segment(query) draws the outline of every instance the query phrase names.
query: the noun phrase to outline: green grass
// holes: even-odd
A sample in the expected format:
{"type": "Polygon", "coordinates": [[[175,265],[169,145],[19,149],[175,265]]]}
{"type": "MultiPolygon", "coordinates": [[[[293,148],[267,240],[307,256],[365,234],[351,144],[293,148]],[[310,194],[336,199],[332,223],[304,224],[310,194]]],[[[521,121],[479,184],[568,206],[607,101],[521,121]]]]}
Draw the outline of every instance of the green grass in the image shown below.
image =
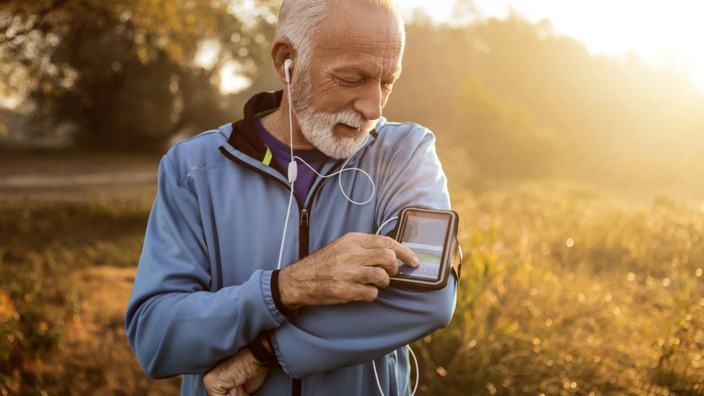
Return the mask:
{"type": "Polygon", "coordinates": [[[505,394],[704,394],[704,375],[702,357],[704,342],[704,299],[702,277],[704,262],[704,212],[699,208],[664,197],[645,205],[621,205],[590,189],[539,184],[484,194],[480,197],[460,199],[456,206],[462,217],[462,243],[465,259],[456,315],[448,328],[416,344],[421,356],[423,393],[429,395],[505,394]]]}
{"type": "MultiPolygon", "coordinates": [[[[461,216],[460,237],[465,259],[456,313],[450,326],[414,344],[421,366],[421,395],[516,394],[629,394],[704,394],[704,278],[704,212],[701,207],[666,197],[639,204],[627,204],[588,188],[542,183],[484,190],[474,195],[464,191],[453,195],[454,208],[461,216]]],[[[115,296],[123,300],[140,252],[149,206],[144,203],[4,203],[0,204],[0,395],[85,394],[171,394],[177,392],[178,380],[154,381],[144,376],[126,344],[120,308],[108,309],[101,305],[115,296]]]]}
{"type": "Polygon", "coordinates": [[[141,371],[127,344],[123,324],[124,310],[131,280],[124,278],[136,264],[140,252],[149,209],[148,204],[131,202],[89,203],[4,203],[0,205],[0,395],[43,395],[74,394],[153,395],[178,393],[178,379],[158,382],[147,378],[141,371]],[[125,269],[118,278],[104,268],[125,269]]]}

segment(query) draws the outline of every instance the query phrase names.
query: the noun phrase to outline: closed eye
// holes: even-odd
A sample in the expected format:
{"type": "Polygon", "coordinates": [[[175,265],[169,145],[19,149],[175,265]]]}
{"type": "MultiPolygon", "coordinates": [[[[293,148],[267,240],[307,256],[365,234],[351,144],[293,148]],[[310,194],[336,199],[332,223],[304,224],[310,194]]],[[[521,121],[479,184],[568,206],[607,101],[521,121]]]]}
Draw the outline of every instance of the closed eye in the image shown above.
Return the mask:
{"type": "Polygon", "coordinates": [[[363,79],[357,79],[345,78],[335,77],[335,79],[339,84],[347,86],[355,86],[361,84],[363,81],[363,79]]]}

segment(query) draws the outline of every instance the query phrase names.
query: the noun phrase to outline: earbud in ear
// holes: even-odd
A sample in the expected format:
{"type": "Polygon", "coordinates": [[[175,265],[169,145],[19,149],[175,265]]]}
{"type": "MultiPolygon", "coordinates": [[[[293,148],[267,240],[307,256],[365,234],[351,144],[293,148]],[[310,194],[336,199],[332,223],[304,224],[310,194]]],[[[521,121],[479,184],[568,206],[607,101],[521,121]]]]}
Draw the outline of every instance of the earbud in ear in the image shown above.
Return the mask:
{"type": "Polygon", "coordinates": [[[290,83],[290,70],[291,64],[294,62],[290,59],[286,59],[284,62],[284,67],[286,83],[290,83]]]}

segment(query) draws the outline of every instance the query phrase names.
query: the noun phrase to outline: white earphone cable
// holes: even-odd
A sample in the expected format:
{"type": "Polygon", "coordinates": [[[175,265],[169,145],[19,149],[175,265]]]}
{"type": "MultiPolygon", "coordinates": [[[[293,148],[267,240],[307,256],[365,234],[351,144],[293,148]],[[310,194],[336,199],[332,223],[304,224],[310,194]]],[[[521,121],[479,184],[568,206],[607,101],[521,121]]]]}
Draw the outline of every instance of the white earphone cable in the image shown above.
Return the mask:
{"type": "Polygon", "coordinates": [[[414,361],[414,363],[416,375],[414,387],[411,395],[415,395],[416,392],[418,388],[419,382],[420,373],[419,368],[418,360],[415,354],[411,348],[408,344],[408,349],[414,361]]]}
{"type": "MultiPolygon", "coordinates": [[[[372,192],[369,198],[363,202],[358,202],[351,199],[344,190],[342,185],[341,178],[337,178],[340,190],[346,199],[351,203],[357,205],[363,205],[369,203],[373,198],[375,194],[375,184],[371,176],[365,171],[359,168],[345,168],[352,155],[346,159],[340,170],[329,175],[324,176],[319,173],[303,159],[293,154],[293,137],[292,114],[292,107],[290,83],[290,63],[288,61],[285,69],[288,98],[288,111],[290,138],[290,156],[291,160],[288,167],[288,178],[290,185],[290,190],[288,206],[280,248],[277,269],[281,269],[281,263],[291,209],[294,193],[294,184],[297,177],[297,164],[294,160],[298,159],[322,179],[338,175],[345,171],[350,171],[354,170],[362,172],[369,180],[372,186],[372,192]]],[[[416,381],[411,395],[415,395],[419,381],[419,372],[418,361],[410,346],[407,346],[410,353],[414,361],[416,373],[416,381]]],[[[376,366],[375,361],[372,361],[375,376],[378,388],[382,396],[385,396],[383,391],[381,385],[376,366]]],[[[385,225],[399,217],[392,217],[382,223],[376,233],[378,235],[385,225]]],[[[358,150],[365,146],[369,138],[367,135],[367,139],[358,149],[358,150]]]]}
{"type": "Polygon", "coordinates": [[[286,217],[280,248],[279,257],[278,259],[277,270],[281,270],[281,262],[282,258],[285,239],[286,234],[287,230],[288,221],[290,214],[292,203],[294,193],[293,192],[293,183],[291,183],[291,189],[289,197],[288,207],[286,217]]]}
{"type": "MultiPolygon", "coordinates": [[[[291,210],[294,193],[294,185],[297,174],[297,166],[295,163],[293,152],[293,140],[292,136],[293,132],[292,121],[291,98],[290,87],[290,81],[287,75],[288,95],[288,112],[290,135],[290,155],[291,161],[288,168],[288,178],[290,185],[290,192],[287,213],[282,235],[280,249],[277,266],[277,270],[281,270],[281,264],[289,219],[291,210]]],[[[286,69],[286,74],[288,75],[288,69],[286,69]]]]}
{"type": "MultiPolygon", "coordinates": [[[[372,187],[372,191],[370,196],[365,202],[359,202],[352,200],[344,190],[342,184],[341,178],[338,178],[338,183],[340,190],[345,198],[351,203],[358,205],[363,205],[369,203],[373,198],[375,194],[375,184],[371,176],[365,171],[359,168],[345,168],[352,155],[345,160],[340,170],[329,175],[323,176],[304,160],[298,156],[294,156],[293,147],[292,101],[291,95],[290,72],[288,67],[291,67],[289,62],[285,70],[286,78],[288,101],[288,111],[290,146],[290,156],[291,160],[288,166],[287,175],[290,186],[290,194],[286,218],[282,236],[278,261],[277,265],[277,269],[281,269],[281,265],[287,230],[292,204],[294,193],[294,184],[297,177],[297,167],[296,158],[300,161],[318,176],[324,179],[332,176],[339,175],[343,172],[356,170],[362,172],[369,180],[372,187]]],[[[356,150],[358,151],[368,142],[369,136],[368,134],[365,142],[356,150]]]]}
{"type": "MultiPolygon", "coordinates": [[[[418,362],[417,358],[410,345],[406,345],[410,354],[413,359],[415,368],[416,375],[415,384],[412,392],[412,396],[416,393],[418,387],[419,381],[419,375],[420,375],[418,362]]],[[[385,396],[380,381],[378,374],[376,365],[374,360],[372,360],[373,369],[378,388],[381,396],[385,396]]],[[[376,232],[376,235],[379,235],[383,228],[390,222],[399,218],[396,216],[388,219],[383,222],[376,232]]]]}
{"type": "MultiPolygon", "coordinates": [[[[331,174],[327,175],[323,175],[318,172],[310,165],[306,161],[296,155],[294,158],[300,161],[319,177],[325,179],[334,176],[339,175],[343,172],[348,171],[358,171],[365,175],[369,180],[372,187],[372,191],[368,199],[362,202],[355,201],[349,197],[347,193],[344,191],[341,178],[338,178],[338,184],[341,192],[346,199],[351,203],[357,205],[364,205],[370,202],[374,198],[375,192],[375,184],[371,176],[367,172],[362,169],[358,168],[345,168],[352,156],[348,157],[342,165],[340,170],[331,174]]],[[[369,138],[369,134],[364,142],[358,149],[358,150],[365,146],[369,138]]]]}
{"type": "MultiPolygon", "coordinates": [[[[415,354],[409,345],[407,345],[407,348],[410,353],[411,357],[413,358],[416,375],[415,382],[411,395],[414,396],[418,388],[419,382],[419,377],[420,375],[418,362],[417,358],[415,354]]],[[[378,388],[381,396],[385,396],[381,385],[376,366],[374,359],[372,362],[374,371],[374,373],[378,388]]]]}

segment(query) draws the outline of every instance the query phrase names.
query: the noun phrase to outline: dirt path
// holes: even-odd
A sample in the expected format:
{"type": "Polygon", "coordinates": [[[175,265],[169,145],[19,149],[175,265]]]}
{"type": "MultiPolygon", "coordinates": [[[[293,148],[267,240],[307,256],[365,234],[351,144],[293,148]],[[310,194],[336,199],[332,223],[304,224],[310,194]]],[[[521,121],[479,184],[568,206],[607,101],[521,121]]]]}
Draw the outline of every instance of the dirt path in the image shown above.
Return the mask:
{"type": "Polygon", "coordinates": [[[120,200],[152,200],[156,192],[156,184],[159,155],[149,154],[106,154],[84,153],[18,153],[6,152],[0,154],[0,202],[33,201],[76,201],[97,200],[101,201],[120,200]]]}

